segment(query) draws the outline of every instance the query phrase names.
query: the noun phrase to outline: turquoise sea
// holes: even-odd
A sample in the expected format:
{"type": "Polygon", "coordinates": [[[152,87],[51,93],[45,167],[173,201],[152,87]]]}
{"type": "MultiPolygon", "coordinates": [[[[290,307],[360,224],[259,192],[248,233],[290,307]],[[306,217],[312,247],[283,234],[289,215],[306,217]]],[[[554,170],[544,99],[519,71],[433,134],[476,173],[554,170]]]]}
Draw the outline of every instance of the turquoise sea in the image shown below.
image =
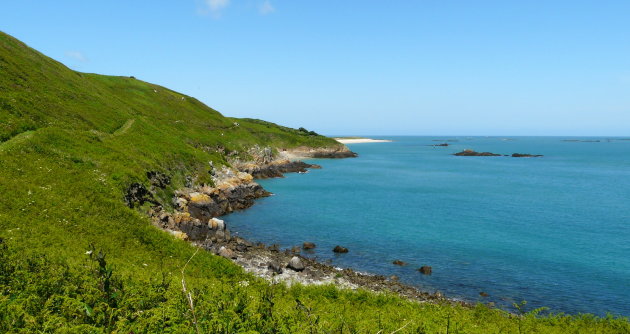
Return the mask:
{"type": "Polygon", "coordinates": [[[260,184],[276,195],[258,201],[252,208],[224,217],[232,230],[249,239],[289,247],[309,240],[318,246],[313,255],[334,265],[382,275],[398,275],[402,281],[432,292],[438,290],[450,297],[476,302],[493,302],[504,309],[513,310],[512,303],[526,300],[529,309],[546,306],[553,312],[607,314],[630,316],[630,140],[625,138],[497,137],[388,137],[395,142],[347,145],[360,157],[340,160],[311,160],[324,168],[304,174],[288,174],[282,179],[261,180],[260,184]],[[505,154],[520,153],[543,154],[540,158],[485,157],[459,157],[451,155],[464,149],[505,154]],[[350,248],[349,254],[335,255],[331,250],[337,244],[350,248]],[[424,264],[432,266],[433,274],[426,277],[415,270],[424,264]],[[403,267],[392,265],[395,258],[410,263],[403,267]],[[449,147],[427,146],[449,142],[449,147]]]}

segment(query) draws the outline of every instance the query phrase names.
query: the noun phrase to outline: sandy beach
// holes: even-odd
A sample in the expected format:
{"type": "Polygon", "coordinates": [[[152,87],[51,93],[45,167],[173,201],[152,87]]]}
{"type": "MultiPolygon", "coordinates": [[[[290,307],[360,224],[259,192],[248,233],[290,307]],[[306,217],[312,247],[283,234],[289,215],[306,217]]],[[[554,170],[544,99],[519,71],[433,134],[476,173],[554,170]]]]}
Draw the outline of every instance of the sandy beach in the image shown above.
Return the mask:
{"type": "Polygon", "coordinates": [[[377,139],[365,138],[333,138],[337,141],[343,144],[347,144],[366,143],[389,142],[392,142],[392,140],[377,139]]]}

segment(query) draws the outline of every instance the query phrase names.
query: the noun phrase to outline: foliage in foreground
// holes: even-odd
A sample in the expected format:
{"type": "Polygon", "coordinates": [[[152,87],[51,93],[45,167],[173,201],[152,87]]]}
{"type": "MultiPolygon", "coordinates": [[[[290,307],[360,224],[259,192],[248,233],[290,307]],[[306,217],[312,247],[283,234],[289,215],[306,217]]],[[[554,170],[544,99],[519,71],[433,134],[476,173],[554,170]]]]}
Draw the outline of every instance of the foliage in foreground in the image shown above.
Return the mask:
{"type": "Polygon", "coordinates": [[[107,255],[92,248],[83,257],[76,266],[50,261],[47,256],[34,254],[26,256],[11,251],[6,242],[0,245],[0,332],[13,333],[52,332],[125,332],[235,333],[239,332],[280,333],[390,333],[398,330],[403,333],[624,333],[630,332],[630,326],[625,319],[599,318],[589,315],[572,316],[554,315],[540,317],[534,312],[517,317],[482,305],[470,308],[460,306],[420,303],[403,300],[395,296],[359,291],[355,292],[340,290],[332,286],[307,287],[270,284],[245,274],[225,277],[218,276],[195,282],[185,280],[186,290],[182,287],[182,274],[176,272],[141,270],[127,277],[119,276],[112,265],[107,263],[107,255]]]}

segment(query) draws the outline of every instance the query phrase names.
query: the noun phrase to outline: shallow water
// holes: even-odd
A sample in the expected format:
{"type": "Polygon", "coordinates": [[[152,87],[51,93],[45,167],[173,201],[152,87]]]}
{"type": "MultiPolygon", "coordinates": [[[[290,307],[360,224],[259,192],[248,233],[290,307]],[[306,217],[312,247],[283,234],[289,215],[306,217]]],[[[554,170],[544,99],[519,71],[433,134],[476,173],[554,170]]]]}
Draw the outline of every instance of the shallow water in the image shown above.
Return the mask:
{"type": "Polygon", "coordinates": [[[347,145],[360,156],[354,159],[311,160],[324,168],[304,174],[289,174],[283,179],[261,180],[260,184],[276,195],[259,201],[251,208],[225,217],[231,229],[247,239],[289,247],[309,240],[317,244],[315,255],[321,259],[330,259],[334,265],[385,275],[398,275],[402,281],[429,291],[439,290],[448,296],[471,301],[492,302],[510,311],[512,303],[526,300],[529,308],[546,306],[555,312],[630,315],[630,140],[602,138],[508,137],[391,137],[395,142],[347,145]],[[456,157],[451,154],[467,148],[504,154],[521,153],[544,154],[542,158],[478,157],[456,157]],[[349,254],[335,255],[330,251],[337,243],[350,249],[349,254]],[[415,270],[423,265],[432,265],[434,274],[425,277],[415,270]],[[409,266],[399,267],[390,263],[396,259],[408,262],[409,266]],[[451,140],[449,148],[428,146],[451,140]],[[562,139],[601,140],[597,142],[569,142],[562,139]],[[490,297],[480,297],[482,291],[490,297]]]}

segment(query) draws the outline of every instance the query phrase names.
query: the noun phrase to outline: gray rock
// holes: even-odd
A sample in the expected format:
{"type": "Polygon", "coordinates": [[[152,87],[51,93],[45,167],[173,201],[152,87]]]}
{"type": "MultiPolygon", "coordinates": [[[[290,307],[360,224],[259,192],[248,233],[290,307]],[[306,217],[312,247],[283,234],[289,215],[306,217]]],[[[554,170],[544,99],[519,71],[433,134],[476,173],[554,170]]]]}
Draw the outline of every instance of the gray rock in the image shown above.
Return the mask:
{"type": "Polygon", "coordinates": [[[268,263],[267,268],[271,271],[276,274],[282,274],[283,270],[281,266],[278,262],[274,261],[268,263]]]}
{"type": "Polygon", "coordinates": [[[226,226],[224,221],[216,218],[211,218],[208,222],[209,227],[213,230],[218,231],[222,231],[226,229],[226,226]]]}
{"type": "Polygon", "coordinates": [[[236,259],[236,255],[235,254],[232,250],[223,246],[219,249],[218,254],[219,255],[228,259],[236,259]]]}
{"type": "Polygon", "coordinates": [[[299,257],[295,256],[291,258],[291,259],[287,265],[287,268],[291,269],[295,271],[303,271],[305,267],[302,261],[299,257]]]}
{"type": "Polygon", "coordinates": [[[239,237],[235,237],[236,243],[240,245],[244,245],[248,247],[254,247],[254,244],[251,242],[245,239],[239,237]]]}

